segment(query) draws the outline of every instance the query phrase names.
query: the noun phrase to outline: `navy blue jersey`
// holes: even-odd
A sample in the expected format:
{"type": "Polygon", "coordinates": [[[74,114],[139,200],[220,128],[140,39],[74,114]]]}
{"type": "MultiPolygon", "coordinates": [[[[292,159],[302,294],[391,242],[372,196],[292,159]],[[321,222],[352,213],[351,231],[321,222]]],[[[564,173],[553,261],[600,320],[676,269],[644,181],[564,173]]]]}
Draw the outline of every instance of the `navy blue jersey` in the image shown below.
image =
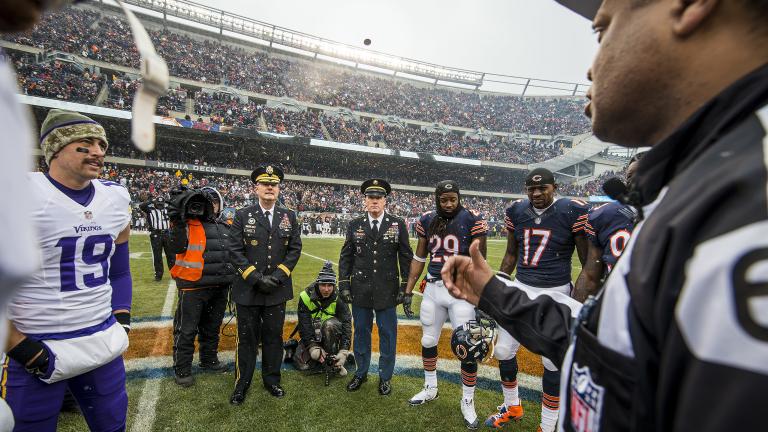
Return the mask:
{"type": "Polygon", "coordinates": [[[516,278],[528,285],[541,288],[547,288],[565,285],[571,282],[571,262],[575,247],[574,236],[583,234],[587,221],[589,207],[584,201],[559,198],[539,216],[528,199],[521,199],[514,202],[505,211],[505,221],[508,232],[515,237],[518,252],[516,278]]]}
{"type": "Polygon", "coordinates": [[[608,272],[613,267],[627,244],[634,226],[635,212],[631,207],[617,202],[611,202],[592,209],[589,214],[585,232],[589,240],[603,251],[602,258],[608,272]]]}
{"type": "Polygon", "coordinates": [[[485,221],[481,216],[462,208],[460,212],[449,221],[446,229],[446,233],[442,238],[435,235],[429,237],[428,230],[437,211],[433,211],[423,214],[416,224],[416,232],[419,237],[428,239],[428,248],[430,256],[428,271],[431,276],[439,277],[443,266],[445,257],[455,255],[469,256],[469,246],[475,238],[487,236],[488,227],[485,221]]]}

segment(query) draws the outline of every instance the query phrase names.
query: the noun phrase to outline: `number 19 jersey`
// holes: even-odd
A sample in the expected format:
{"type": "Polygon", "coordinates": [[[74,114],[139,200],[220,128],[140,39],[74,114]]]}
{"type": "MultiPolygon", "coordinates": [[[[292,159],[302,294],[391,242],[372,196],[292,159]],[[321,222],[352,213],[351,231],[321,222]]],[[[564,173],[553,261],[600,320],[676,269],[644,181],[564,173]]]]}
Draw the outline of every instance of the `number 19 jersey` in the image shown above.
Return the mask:
{"type": "Polygon", "coordinates": [[[91,200],[84,205],[79,204],[57,188],[41,173],[29,173],[32,203],[31,221],[35,227],[42,260],[39,271],[21,287],[9,306],[9,317],[21,333],[33,335],[52,335],[86,329],[101,324],[111,316],[111,285],[109,279],[110,259],[115,250],[115,241],[119,234],[130,222],[130,198],[127,190],[119,184],[107,181],[93,180],[94,192],[91,200]]]}
{"type": "Polygon", "coordinates": [[[442,237],[435,235],[429,237],[428,231],[431,223],[436,216],[436,211],[425,213],[418,221],[415,228],[418,236],[428,240],[428,248],[430,255],[430,260],[427,272],[434,277],[439,277],[446,257],[454,255],[469,256],[469,247],[473,239],[486,236],[488,231],[488,226],[482,217],[463,207],[454,217],[450,219],[446,228],[446,234],[442,237]]]}
{"type": "Polygon", "coordinates": [[[574,236],[583,234],[588,215],[588,206],[584,201],[559,198],[542,213],[538,214],[528,199],[521,199],[514,202],[505,211],[505,222],[509,235],[514,235],[517,246],[517,269],[516,278],[528,285],[539,288],[551,288],[571,283],[571,262],[575,247],[574,236]]]}

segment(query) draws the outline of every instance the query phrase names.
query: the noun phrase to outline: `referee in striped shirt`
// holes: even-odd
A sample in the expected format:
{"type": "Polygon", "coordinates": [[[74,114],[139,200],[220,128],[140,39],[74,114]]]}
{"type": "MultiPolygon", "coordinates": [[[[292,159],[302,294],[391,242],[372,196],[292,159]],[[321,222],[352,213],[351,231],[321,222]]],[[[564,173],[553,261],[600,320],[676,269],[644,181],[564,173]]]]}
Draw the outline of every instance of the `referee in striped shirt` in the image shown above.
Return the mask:
{"type": "Polygon", "coordinates": [[[161,280],[164,272],[162,260],[163,249],[165,252],[168,269],[172,268],[175,262],[175,255],[169,251],[169,232],[170,227],[165,200],[161,197],[157,197],[149,200],[139,205],[140,209],[147,214],[147,218],[150,232],[150,242],[153,255],[153,262],[156,282],[161,280]]]}

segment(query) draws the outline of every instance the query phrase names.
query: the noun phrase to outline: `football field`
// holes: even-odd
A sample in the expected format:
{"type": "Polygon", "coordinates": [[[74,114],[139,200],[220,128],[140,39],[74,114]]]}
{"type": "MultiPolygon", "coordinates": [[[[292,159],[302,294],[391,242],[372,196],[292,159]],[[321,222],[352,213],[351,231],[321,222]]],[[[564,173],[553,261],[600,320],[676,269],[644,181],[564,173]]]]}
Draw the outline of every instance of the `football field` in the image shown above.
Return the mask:
{"type": "MultiPolygon", "coordinates": [[[[440,398],[425,405],[411,408],[406,401],[423,387],[423,372],[421,362],[421,330],[418,319],[407,320],[399,309],[398,351],[392,394],[385,398],[377,393],[377,360],[378,342],[374,325],[373,358],[368,382],[359,392],[351,393],[344,389],[350,377],[332,379],[329,387],[324,386],[324,375],[305,375],[284,364],[282,383],[288,395],[281,399],[272,398],[262,388],[258,364],[252,386],[243,405],[235,407],[228,403],[234,383],[235,324],[229,314],[225,317],[220,346],[220,359],[230,365],[228,373],[200,372],[195,358],[195,386],[183,389],[174,383],[171,356],[171,318],[175,309],[176,290],[166,269],[162,282],[154,282],[149,236],[135,233],[130,240],[133,293],[132,326],[129,348],[125,355],[129,401],[128,431],[298,431],[461,431],[465,429],[459,407],[461,395],[459,364],[449,349],[450,328],[445,325],[439,348],[438,374],[440,398]]],[[[535,431],[538,424],[542,366],[539,358],[521,348],[518,358],[521,372],[518,379],[526,413],[522,421],[504,428],[515,431],[535,431]]],[[[337,263],[343,240],[339,238],[303,238],[302,256],[292,276],[296,294],[312,282],[326,259],[337,263]]],[[[479,366],[475,403],[481,422],[503,402],[495,359],[479,366]]],[[[81,415],[63,414],[60,419],[59,431],[82,431],[88,429],[81,415]]],[[[496,270],[503,256],[506,240],[488,240],[488,259],[496,270]]],[[[289,304],[284,333],[286,339],[295,325],[296,297],[289,304]]],[[[581,269],[574,258],[573,279],[581,269]]],[[[417,295],[414,299],[414,310],[417,314],[420,299],[417,295]]]]}

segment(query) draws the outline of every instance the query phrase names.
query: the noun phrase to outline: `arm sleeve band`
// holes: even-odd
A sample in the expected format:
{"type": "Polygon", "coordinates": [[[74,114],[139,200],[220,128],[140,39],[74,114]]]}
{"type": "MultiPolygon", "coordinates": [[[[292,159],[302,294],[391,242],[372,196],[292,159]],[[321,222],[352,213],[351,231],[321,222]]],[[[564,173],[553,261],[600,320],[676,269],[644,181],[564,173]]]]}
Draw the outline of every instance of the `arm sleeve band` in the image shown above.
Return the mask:
{"type": "Polygon", "coordinates": [[[423,258],[418,256],[414,254],[413,259],[418,262],[422,263],[426,263],[426,258],[423,258]]]}
{"type": "Polygon", "coordinates": [[[130,311],[132,300],[132,282],[130,270],[129,250],[128,241],[120,244],[115,244],[115,251],[110,260],[109,278],[112,288],[112,297],[111,302],[112,306],[112,310],[119,310],[124,309],[130,311]]]}

